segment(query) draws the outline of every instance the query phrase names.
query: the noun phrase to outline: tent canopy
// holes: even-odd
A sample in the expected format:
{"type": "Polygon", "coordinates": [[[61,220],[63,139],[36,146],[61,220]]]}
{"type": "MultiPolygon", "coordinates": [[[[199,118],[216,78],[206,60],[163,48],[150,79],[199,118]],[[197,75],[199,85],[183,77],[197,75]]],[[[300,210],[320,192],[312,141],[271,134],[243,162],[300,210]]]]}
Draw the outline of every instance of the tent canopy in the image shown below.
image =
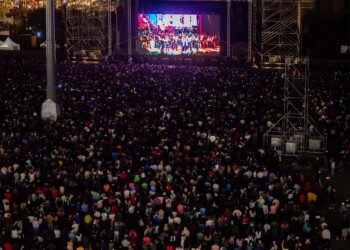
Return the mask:
{"type": "Polygon", "coordinates": [[[10,37],[7,37],[7,38],[4,42],[0,43],[0,49],[5,50],[20,50],[20,45],[12,41],[10,37]]]}

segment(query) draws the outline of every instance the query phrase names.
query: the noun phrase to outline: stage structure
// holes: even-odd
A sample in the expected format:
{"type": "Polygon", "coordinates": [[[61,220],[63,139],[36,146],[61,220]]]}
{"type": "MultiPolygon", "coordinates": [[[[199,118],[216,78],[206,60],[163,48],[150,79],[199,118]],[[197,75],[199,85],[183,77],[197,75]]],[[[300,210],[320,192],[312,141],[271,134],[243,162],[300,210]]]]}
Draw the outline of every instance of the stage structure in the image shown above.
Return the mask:
{"type": "Polygon", "coordinates": [[[115,10],[117,1],[113,0],[68,0],[65,4],[65,8],[66,12],[65,17],[66,23],[67,51],[70,56],[74,56],[87,57],[91,59],[100,59],[103,55],[112,55],[112,25],[111,12],[115,10]]]}
{"type": "Polygon", "coordinates": [[[231,57],[232,53],[231,52],[231,20],[231,0],[227,0],[226,13],[227,17],[226,21],[227,19],[226,29],[227,27],[227,57],[231,57]]]}
{"type": "Polygon", "coordinates": [[[127,0],[127,12],[128,28],[127,32],[128,38],[128,56],[131,57],[132,55],[132,38],[131,36],[132,32],[131,28],[132,24],[132,6],[131,1],[133,0],[127,0]]]}
{"type": "MultiPolygon", "coordinates": [[[[247,50],[246,57],[248,61],[254,60],[255,55],[259,55],[262,63],[273,63],[280,62],[283,66],[285,56],[299,56],[301,52],[302,36],[302,18],[307,12],[311,10],[314,0],[180,0],[166,0],[162,1],[154,1],[154,4],[160,3],[193,2],[226,2],[226,30],[225,53],[221,55],[229,58],[233,56],[233,50],[231,38],[234,32],[231,28],[233,19],[232,14],[232,10],[237,2],[242,2],[247,4],[247,28],[247,50]]],[[[135,16],[134,7],[140,0],[136,1],[130,0],[67,0],[64,5],[66,26],[67,44],[68,46],[67,51],[70,56],[77,56],[100,57],[117,53],[123,52],[122,45],[127,55],[133,55],[134,51],[133,33],[135,16]],[[120,24],[124,26],[125,36],[121,42],[122,33],[120,24]],[[111,13],[115,11],[117,17],[113,20],[111,13]],[[117,8],[122,5],[122,12],[117,8]],[[125,20],[121,18],[125,14],[125,20]],[[113,27],[116,27],[114,35],[113,27]]]]}
{"type": "MultiPolygon", "coordinates": [[[[132,33],[134,17],[132,4],[133,0],[67,0],[63,5],[64,14],[66,25],[67,47],[67,51],[70,56],[76,56],[94,58],[110,55],[120,50],[121,43],[125,43],[125,41],[120,41],[120,33],[118,21],[118,15],[122,15],[126,14],[126,24],[127,46],[127,53],[129,56],[133,54],[133,37],[132,33]],[[118,10],[119,5],[123,5],[123,10],[125,12],[121,14],[118,10]],[[115,25],[111,14],[114,10],[116,12],[115,25]],[[113,27],[117,27],[115,33],[113,33],[113,27]]],[[[225,56],[232,57],[231,39],[232,7],[232,2],[249,2],[250,17],[249,15],[249,36],[256,36],[252,21],[252,6],[256,5],[257,0],[190,0],[194,2],[226,2],[226,11],[227,15],[226,24],[227,39],[225,56]]],[[[252,39],[248,38],[249,42],[248,51],[248,58],[250,58],[252,53],[252,39]]],[[[173,2],[171,1],[163,1],[166,2],[173,2]]]]}
{"type": "Polygon", "coordinates": [[[302,33],[302,17],[312,9],[314,0],[262,0],[261,5],[262,16],[261,47],[261,61],[264,63],[284,63],[284,57],[289,56],[297,56],[301,55],[302,33]]]}
{"type": "Polygon", "coordinates": [[[284,116],[269,129],[264,135],[264,142],[265,148],[280,150],[287,156],[294,156],[298,157],[319,155],[324,153],[326,151],[327,139],[323,133],[320,133],[314,125],[315,123],[308,113],[309,57],[285,57],[285,71],[284,94],[284,116]]]}

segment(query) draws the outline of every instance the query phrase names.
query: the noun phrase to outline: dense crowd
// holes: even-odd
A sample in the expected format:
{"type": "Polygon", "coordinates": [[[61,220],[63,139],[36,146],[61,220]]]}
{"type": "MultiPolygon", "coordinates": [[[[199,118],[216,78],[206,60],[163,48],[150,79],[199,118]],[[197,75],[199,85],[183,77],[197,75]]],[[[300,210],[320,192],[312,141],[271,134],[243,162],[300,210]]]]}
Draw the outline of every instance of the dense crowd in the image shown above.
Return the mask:
{"type": "MultiPolygon", "coordinates": [[[[280,155],[274,150],[262,150],[261,136],[269,124],[277,121],[283,114],[283,71],[257,69],[244,66],[224,67],[173,66],[103,62],[96,64],[61,62],[57,65],[58,92],[63,115],[55,122],[41,121],[40,108],[45,98],[45,61],[9,58],[0,61],[0,185],[0,248],[5,249],[172,249],[250,250],[257,249],[317,249],[329,246],[331,237],[349,238],[349,208],[343,205],[339,231],[331,232],[322,213],[322,205],[337,203],[331,173],[309,180],[301,170],[284,166],[280,155]]],[[[325,72],[311,73],[309,97],[310,112],[320,130],[326,132],[334,142],[325,161],[312,161],[315,172],[328,165],[330,159],[337,165],[349,156],[349,90],[350,72],[325,72]]]]}

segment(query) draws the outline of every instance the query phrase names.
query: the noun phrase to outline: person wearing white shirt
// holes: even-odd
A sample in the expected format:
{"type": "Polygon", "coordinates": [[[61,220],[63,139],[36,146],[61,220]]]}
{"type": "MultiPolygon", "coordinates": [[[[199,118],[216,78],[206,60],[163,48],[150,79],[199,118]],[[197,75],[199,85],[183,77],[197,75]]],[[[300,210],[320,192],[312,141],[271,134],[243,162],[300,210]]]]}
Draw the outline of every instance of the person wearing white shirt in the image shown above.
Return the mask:
{"type": "Polygon", "coordinates": [[[61,231],[57,228],[55,228],[54,231],[54,235],[55,239],[59,239],[61,236],[61,231]]]}
{"type": "Polygon", "coordinates": [[[72,224],[72,229],[74,233],[77,233],[79,228],[79,224],[75,223],[72,224]]]}
{"type": "Polygon", "coordinates": [[[330,246],[331,234],[330,230],[326,227],[324,227],[324,229],[322,231],[321,236],[322,234],[323,244],[327,247],[329,247],[330,246]]]}
{"type": "Polygon", "coordinates": [[[130,242],[126,236],[122,241],[121,244],[124,249],[128,248],[130,246],[130,242]]]}

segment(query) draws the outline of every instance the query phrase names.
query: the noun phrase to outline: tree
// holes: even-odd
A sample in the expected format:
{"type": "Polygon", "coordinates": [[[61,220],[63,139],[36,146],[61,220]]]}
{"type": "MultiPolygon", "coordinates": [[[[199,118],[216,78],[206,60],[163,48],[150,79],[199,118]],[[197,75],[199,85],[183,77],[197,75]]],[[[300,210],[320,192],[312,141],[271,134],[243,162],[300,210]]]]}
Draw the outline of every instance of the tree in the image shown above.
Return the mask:
{"type": "MultiPolygon", "coordinates": [[[[27,11],[27,15],[26,24],[28,27],[32,27],[33,30],[37,32],[41,32],[43,36],[45,36],[46,18],[45,8],[35,8],[37,9],[32,9],[27,11]]],[[[56,39],[58,43],[64,43],[64,38],[65,28],[62,15],[62,11],[56,10],[55,15],[56,21],[55,19],[56,27],[56,39]]]]}
{"type": "Polygon", "coordinates": [[[9,0],[3,0],[1,1],[0,2],[0,20],[1,22],[4,18],[5,20],[6,14],[11,5],[11,1],[9,0]]]}
{"type": "Polygon", "coordinates": [[[45,13],[45,9],[43,8],[39,8],[37,9],[33,9],[27,12],[27,25],[31,27],[40,26],[45,26],[45,18],[46,20],[45,13]]]}
{"type": "Polygon", "coordinates": [[[13,20],[13,25],[16,25],[17,21],[19,20],[20,14],[19,8],[15,7],[14,7],[5,15],[9,18],[12,18],[13,20]]]}

